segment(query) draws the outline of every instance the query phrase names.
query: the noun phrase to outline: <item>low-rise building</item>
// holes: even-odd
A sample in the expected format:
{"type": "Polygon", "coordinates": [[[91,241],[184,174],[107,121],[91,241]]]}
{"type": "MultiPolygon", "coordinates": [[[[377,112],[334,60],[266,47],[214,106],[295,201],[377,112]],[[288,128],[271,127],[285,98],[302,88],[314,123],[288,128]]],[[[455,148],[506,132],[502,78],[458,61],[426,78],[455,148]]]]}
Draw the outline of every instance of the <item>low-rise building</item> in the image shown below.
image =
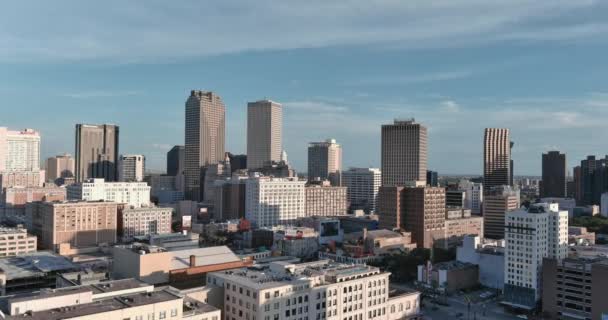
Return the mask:
{"type": "Polygon", "coordinates": [[[434,264],[427,262],[427,264],[418,266],[418,282],[423,283],[429,287],[434,288],[448,293],[452,293],[460,290],[472,288],[478,285],[479,273],[479,269],[478,265],[454,260],[456,261],[451,261],[434,264]]]}
{"type": "Polygon", "coordinates": [[[560,260],[548,258],[544,259],[542,267],[543,284],[542,301],[544,319],[582,319],[601,320],[608,316],[608,261],[606,257],[596,258],[568,258],[560,260]]]}
{"type": "Polygon", "coordinates": [[[291,256],[305,259],[309,259],[317,256],[317,252],[319,248],[318,241],[318,233],[311,228],[303,227],[273,227],[274,235],[274,249],[284,256],[291,256]]]}
{"type": "Polygon", "coordinates": [[[68,199],[73,200],[100,201],[106,201],[126,204],[138,208],[144,206],[150,206],[150,188],[146,182],[107,182],[103,179],[89,179],[81,183],[74,184],[67,186],[67,191],[68,199]]]}
{"type": "Polygon", "coordinates": [[[483,217],[477,216],[471,216],[471,211],[467,209],[463,209],[451,207],[446,209],[446,215],[444,233],[440,241],[435,242],[440,246],[446,248],[452,248],[461,244],[464,236],[470,235],[477,236],[483,236],[484,232],[484,224],[483,217]]]}
{"type": "Polygon", "coordinates": [[[587,231],[587,227],[568,226],[568,241],[569,245],[595,245],[595,233],[587,231]]]}
{"type": "Polygon", "coordinates": [[[465,236],[463,240],[462,246],[457,247],[457,261],[474,264],[479,266],[479,283],[486,287],[488,287],[502,290],[504,286],[504,265],[505,261],[504,254],[504,240],[484,240],[479,236],[465,236]]]}
{"type": "Polygon", "coordinates": [[[36,236],[28,234],[26,229],[21,226],[14,227],[0,226],[0,257],[15,256],[37,251],[37,240],[36,236]]]}
{"type": "Polygon", "coordinates": [[[64,201],[66,198],[66,189],[61,187],[49,186],[40,187],[36,186],[37,187],[14,187],[6,188],[0,197],[0,207],[4,207],[4,212],[5,216],[22,217],[25,215],[25,208],[27,203],[38,201],[47,201],[51,202],[56,201],[64,201]]]}
{"type": "Polygon", "coordinates": [[[119,237],[124,241],[130,241],[136,236],[155,234],[167,234],[171,233],[172,214],[173,210],[171,208],[155,207],[144,207],[136,208],[128,206],[120,206],[118,210],[117,232],[119,237]]]}

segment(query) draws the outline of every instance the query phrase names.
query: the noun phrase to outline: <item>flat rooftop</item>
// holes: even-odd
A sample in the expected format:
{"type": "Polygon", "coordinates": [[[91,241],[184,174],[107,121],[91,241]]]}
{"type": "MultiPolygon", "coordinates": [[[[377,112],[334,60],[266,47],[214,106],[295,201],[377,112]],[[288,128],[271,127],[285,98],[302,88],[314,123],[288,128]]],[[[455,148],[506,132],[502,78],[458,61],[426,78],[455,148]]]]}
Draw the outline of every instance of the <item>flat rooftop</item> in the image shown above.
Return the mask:
{"type": "Polygon", "coordinates": [[[49,251],[38,251],[36,252],[26,253],[19,256],[0,258],[0,268],[5,274],[8,280],[12,280],[31,277],[43,276],[47,273],[61,271],[71,271],[81,269],[78,265],[74,264],[64,257],[60,256],[49,251]]]}
{"type": "Polygon", "coordinates": [[[195,256],[195,266],[203,266],[235,262],[239,262],[242,260],[226,246],[215,246],[217,247],[200,248],[174,251],[169,251],[173,255],[172,260],[172,269],[182,269],[190,267],[190,256],[195,256]]]}

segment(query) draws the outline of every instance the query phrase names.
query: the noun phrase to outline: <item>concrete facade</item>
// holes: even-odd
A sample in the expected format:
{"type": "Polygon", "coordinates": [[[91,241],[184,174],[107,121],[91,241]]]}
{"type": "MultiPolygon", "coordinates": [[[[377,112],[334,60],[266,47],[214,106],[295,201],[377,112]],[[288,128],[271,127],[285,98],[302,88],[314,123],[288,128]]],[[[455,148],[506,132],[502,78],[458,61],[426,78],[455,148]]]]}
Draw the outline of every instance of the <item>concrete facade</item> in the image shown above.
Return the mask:
{"type": "Polygon", "coordinates": [[[144,178],[145,170],[145,155],[121,155],[118,160],[118,177],[119,181],[124,182],[142,182],[144,178]]]}
{"type": "Polygon", "coordinates": [[[471,263],[479,266],[479,283],[484,286],[497,289],[502,290],[504,286],[504,267],[505,263],[504,252],[504,241],[488,241],[478,236],[465,236],[463,240],[462,246],[457,247],[457,260],[463,262],[471,263]]]}
{"type": "Polygon", "coordinates": [[[292,223],[305,216],[306,205],[305,188],[306,181],[300,181],[296,178],[251,177],[247,180],[246,191],[246,218],[256,227],[267,227],[292,223]]]}
{"type": "Polygon", "coordinates": [[[108,181],[116,181],[118,177],[117,174],[117,166],[119,151],[119,126],[106,124],[100,125],[76,124],[75,145],[76,181],[81,182],[91,178],[102,178],[108,181]]]}
{"type": "Polygon", "coordinates": [[[382,186],[402,186],[412,181],[426,181],[427,161],[427,128],[419,123],[416,123],[414,119],[408,120],[395,120],[393,124],[382,125],[381,134],[381,156],[382,186]]]}
{"type": "Polygon", "coordinates": [[[305,216],[309,217],[314,216],[335,216],[346,215],[348,212],[347,191],[347,187],[341,187],[325,185],[310,185],[305,187],[305,216]]]}
{"type": "Polygon", "coordinates": [[[352,209],[360,209],[369,214],[375,213],[377,208],[377,201],[379,189],[381,185],[381,171],[376,168],[351,168],[348,170],[342,172],[342,182],[343,186],[347,187],[347,192],[349,204],[352,209]]]}
{"type": "Polygon", "coordinates": [[[324,142],[313,142],[308,145],[308,169],[307,173],[309,182],[316,180],[329,180],[333,186],[341,186],[342,158],[342,149],[335,139],[329,139],[324,142]]]}
{"type": "Polygon", "coordinates": [[[0,127],[0,172],[7,172],[40,171],[40,134],[36,131],[32,129],[26,129],[19,131],[8,130],[6,127],[0,127]]]}
{"type": "Polygon", "coordinates": [[[484,132],[484,187],[486,191],[496,186],[511,185],[511,147],[510,142],[509,129],[497,128],[486,128],[484,132]]]}
{"type": "Polygon", "coordinates": [[[68,199],[73,200],[96,201],[107,201],[127,204],[136,208],[150,206],[150,188],[146,182],[107,182],[102,179],[90,179],[80,183],[74,184],[67,187],[67,191],[68,199]]]}
{"type": "Polygon", "coordinates": [[[504,232],[505,216],[507,212],[518,209],[520,205],[520,198],[519,191],[507,186],[495,188],[487,192],[484,196],[483,208],[484,228],[484,237],[496,239],[504,239],[504,232]]]}
{"type": "Polygon", "coordinates": [[[282,146],[282,134],[283,108],[281,104],[270,100],[262,100],[248,103],[247,110],[247,168],[251,170],[259,169],[271,162],[278,162],[281,160],[282,146]]]}
{"type": "Polygon", "coordinates": [[[155,234],[167,234],[171,233],[171,226],[173,209],[171,208],[150,207],[134,208],[121,206],[118,211],[118,217],[117,226],[118,236],[124,241],[128,241],[132,239],[136,236],[155,234]]]}
{"type": "Polygon", "coordinates": [[[69,154],[64,154],[51,157],[46,160],[46,177],[47,181],[54,181],[60,178],[71,178],[75,176],[75,161],[73,157],[69,154]]]}

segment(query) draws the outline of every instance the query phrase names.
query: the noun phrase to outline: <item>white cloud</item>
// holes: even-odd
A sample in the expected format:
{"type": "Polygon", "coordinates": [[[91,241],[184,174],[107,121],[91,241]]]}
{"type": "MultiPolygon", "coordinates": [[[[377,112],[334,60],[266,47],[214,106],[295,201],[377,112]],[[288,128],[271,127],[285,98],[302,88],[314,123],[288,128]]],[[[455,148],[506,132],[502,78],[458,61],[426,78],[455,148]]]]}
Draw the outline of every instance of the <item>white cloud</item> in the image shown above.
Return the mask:
{"type": "Polygon", "coordinates": [[[445,100],[440,103],[440,110],[444,112],[455,113],[459,112],[460,111],[460,107],[455,101],[451,100],[445,100]]]}
{"type": "Polygon", "coordinates": [[[420,48],[473,45],[498,41],[570,41],[603,36],[608,33],[608,24],[604,21],[606,6],[601,1],[583,0],[562,0],[546,1],[524,0],[408,0],[285,1],[265,0],[226,0],[217,2],[183,1],[129,1],[110,0],[100,3],[70,0],[58,2],[40,1],[36,4],[17,1],[5,4],[0,14],[0,61],[60,60],[65,61],[97,59],[124,62],[150,61],[214,55],[247,51],[292,49],[347,45],[368,45],[372,48],[395,46],[407,48],[420,48]],[[51,16],[53,23],[48,23],[51,16]]]}

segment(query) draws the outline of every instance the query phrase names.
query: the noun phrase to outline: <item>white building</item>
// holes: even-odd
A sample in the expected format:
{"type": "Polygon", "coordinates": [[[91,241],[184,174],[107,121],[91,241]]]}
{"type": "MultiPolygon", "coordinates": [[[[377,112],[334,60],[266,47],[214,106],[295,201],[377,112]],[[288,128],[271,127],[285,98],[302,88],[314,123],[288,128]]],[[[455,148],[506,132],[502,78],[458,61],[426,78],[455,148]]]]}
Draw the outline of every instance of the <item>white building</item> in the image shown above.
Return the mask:
{"type": "Polygon", "coordinates": [[[347,187],[347,193],[349,202],[352,209],[362,209],[369,213],[375,213],[378,194],[379,189],[381,185],[381,171],[377,168],[351,168],[348,170],[342,172],[342,185],[347,187]]]}
{"type": "Polygon", "coordinates": [[[104,179],[89,179],[84,182],[67,186],[67,191],[68,199],[73,200],[100,201],[99,200],[112,202],[123,203],[136,208],[150,206],[150,187],[144,182],[105,182],[104,179]]]}
{"type": "Polygon", "coordinates": [[[472,182],[468,180],[461,180],[459,183],[459,189],[465,191],[464,209],[470,209],[472,214],[479,215],[482,213],[483,203],[483,183],[478,183],[472,182]]]}
{"type": "Polygon", "coordinates": [[[152,207],[132,208],[128,207],[118,211],[118,224],[119,228],[118,232],[124,241],[130,240],[137,236],[160,234],[167,234],[171,233],[172,214],[173,208],[152,207]]]}
{"type": "Polygon", "coordinates": [[[519,308],[530,309],[535,308],[542,295],[542,264],[543,258],[549,258],[562,259],[566,258],[568,249],[568,211],[560,211],[557,203],[538,203],[532,205],[527,209],[521,209],[507,213],[505,219],[505,242],[506,242],[504,271],[505,275],[504,296],[506,303],[519,308]]]}
{"type": "Polygon", "coordinates": [[[457,247],[457,256],[456,260],[478,265],[479,269],[479,283],[484,286],[502,290],[504,286],[504,240],[485,240],[478,236],[464,236],[462,246],[457,247]]]}
{"type": "Polygon", "coordinates": [[[15,131],[9,130],[5,127],[0,127],[0,172],[5,171],[11,172],[20,171],[40,171],[40,136],[38,132],[32,129],[25,129],[21,131],[15,131]]]}
{"type": "Polygon", "coordinates": [[[607,217],[608,217],[608,191],[607,193],[603,193],[601,196],[601,201],[600,212],[602,216],[607,217]]]}
{"type": "Polygon", "coordinates": [[[207,274],[207,285],[223,288],[224,318],[235,320],[257,319],[261,320],[336,319],[371,319],[389,320],[398,319],[416,319],[420,309],[420,293],[411,291],[405,292],[391,292],[389,288],[389,273],[380,271],[380,269],[363,265],[346,265],[325,260],[307,263],[293,264],[286,262],[272,262],[267,265],[260,265],[255,269],[236,269],[207,274]]]}
{"type": "Polygon", "coordinates": [[[300,181],[296,178],[283,178],[261,177],[257,176],[247,180],[246,187],[246,198],[245,203],[246,213],[246,217],[255,227],[266,227],[292,223],[296,220],[305,216],[305,187],[306,181],[300,181]]]}
{"type": "Polygon", "coordinates": [[[119,181],[126,182],[139,182],[143,181],[144,177],[145,169],[145,155],[121,155],[118,160],[118,171],[119,181]]]}
{"type": "Polygon", "coordinates": [[[569,217],[570,218],[572,218],[574,213],[574,209],[577,205],[576,204],[576,200],[573,198],[568,198],[550,197],[540,198],[540,203],[557,203],[560,211],[568,211],[569,217]]]}

